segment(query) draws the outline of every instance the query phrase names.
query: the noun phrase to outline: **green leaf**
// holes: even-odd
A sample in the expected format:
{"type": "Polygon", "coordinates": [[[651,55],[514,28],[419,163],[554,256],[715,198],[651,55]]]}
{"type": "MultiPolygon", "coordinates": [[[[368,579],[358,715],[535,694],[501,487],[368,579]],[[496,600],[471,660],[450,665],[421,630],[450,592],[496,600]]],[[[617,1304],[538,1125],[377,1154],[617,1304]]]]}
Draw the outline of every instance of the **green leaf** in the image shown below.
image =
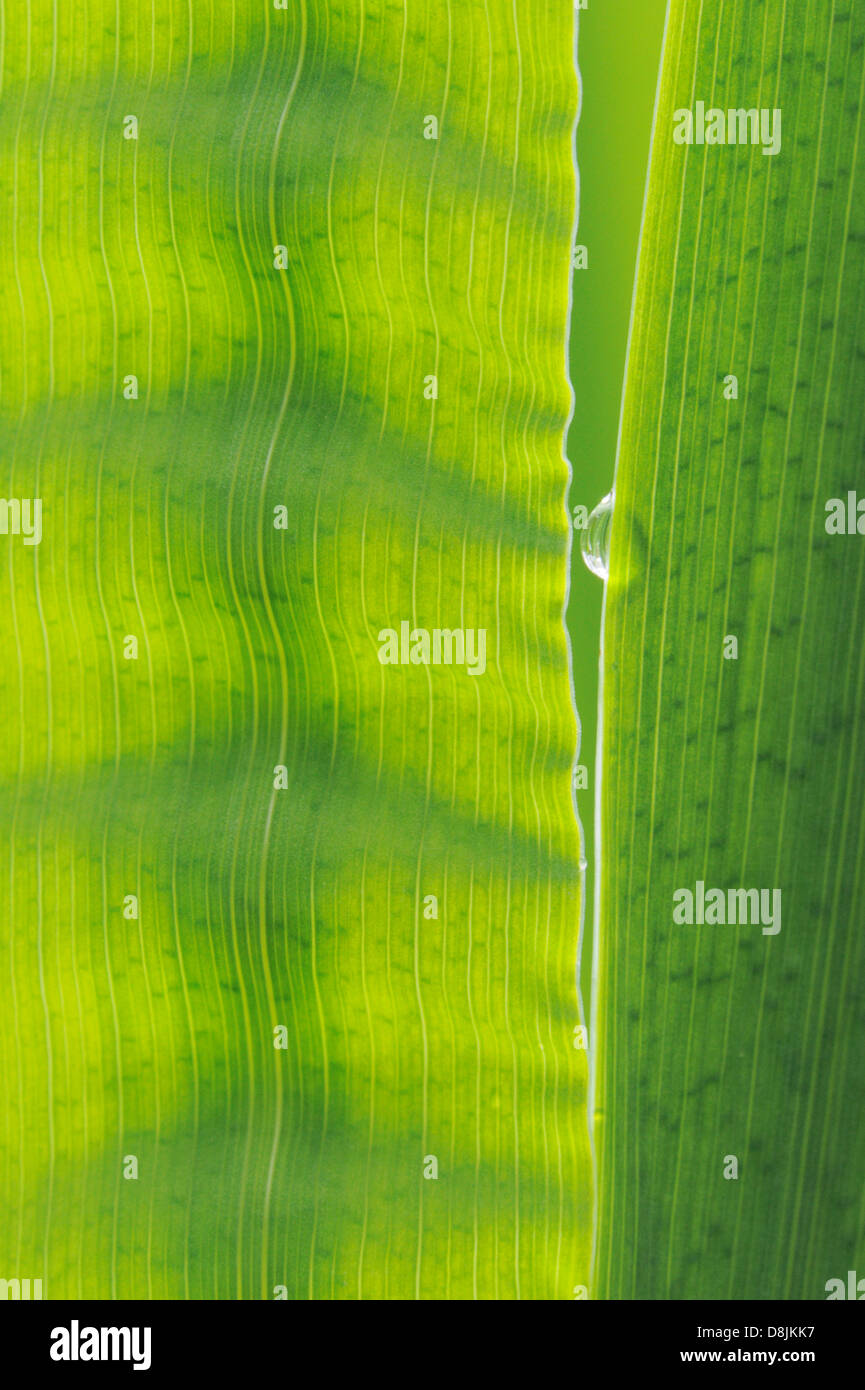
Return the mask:
{"type": "Polygon", "coordinates": [[[826,502],[865,488],[865,358],[861,320],[865,291],[865,204],[862,117],[865,76],[865,9],[861,4],[781,6],[746,0],[706,7],[673,0],[669,12],[626,387],[605,617],[603,777],[596,1124],[600,1169],[599,1236],[594,1294],[614,1298],[825,1298],[827,1281],[863,1264],[862,1028],[865,915],[862,908],[865,574],[862,536],[826,534],[826,502]],[[782,109],[782,147],[776,156],[751,145],[677,145],[673,139],[674,110],[705,107],[782,109]],[[677,925],[673,919],[673,893],[708,887],[780,889],[781,931],[765,935],[762,924],[677,925]],[[723,395],[727,374],[738,376],[738,400],[723,395]],[[738,659],[723,656],[727,636],[738,637],[738,659]]]}
{"type": "Polygon", "coordinates": [[[564,365],[575,188],[573,14],[568,4],[386,5],[267,3],[61,7],[6,6],[1,61],[0,417],[8,497],[43,500],[42,543],[2,535],[2,824],[9,853],[2,886],[0,1186],[11,1209],[0,1230],[0,1276],[43,1280],[48,1298],[567,1297],[588,1278],[592,1189],[586,1113],[587,1055],[574,1047],[580,848],[570,786],[576,738],[563,615],[569,542],[562,441],[570,400],[564,365]],[[486,668],[381,665],[378,632],[411,627],[486,630],[486,668]]]}

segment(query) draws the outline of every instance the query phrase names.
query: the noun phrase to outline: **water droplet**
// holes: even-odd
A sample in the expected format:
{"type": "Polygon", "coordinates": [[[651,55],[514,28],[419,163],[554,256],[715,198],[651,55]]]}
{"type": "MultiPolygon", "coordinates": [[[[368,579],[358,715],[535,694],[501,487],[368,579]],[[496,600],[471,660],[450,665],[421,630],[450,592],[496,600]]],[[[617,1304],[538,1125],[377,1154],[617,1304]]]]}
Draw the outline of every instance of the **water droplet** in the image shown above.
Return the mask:
{"type": "Polygon", "coordinates": [[[588,568],[603,580],[608,579],[609,565],[609,544],[613,510],[613,496],[612,492],[604,496],[591,513],[586,528],[581,531],[581,547],[584,560],[588,568]]]}

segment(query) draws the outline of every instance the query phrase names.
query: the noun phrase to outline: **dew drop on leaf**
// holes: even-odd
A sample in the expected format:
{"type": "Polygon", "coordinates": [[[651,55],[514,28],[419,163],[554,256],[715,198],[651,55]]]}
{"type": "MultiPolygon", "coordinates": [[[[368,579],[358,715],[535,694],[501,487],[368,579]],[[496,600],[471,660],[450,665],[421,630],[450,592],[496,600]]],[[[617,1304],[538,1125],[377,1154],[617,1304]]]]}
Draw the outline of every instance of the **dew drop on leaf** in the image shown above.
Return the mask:
{"type": "Polygon", "coordinates": [[[581,547],[584,560],[590,570],[604,580],[608,579],[609,565],[609,543],[613,510],[613,496],[612,492],[605,495],[590,514],[587,526],[581,531],[581,547]]]}

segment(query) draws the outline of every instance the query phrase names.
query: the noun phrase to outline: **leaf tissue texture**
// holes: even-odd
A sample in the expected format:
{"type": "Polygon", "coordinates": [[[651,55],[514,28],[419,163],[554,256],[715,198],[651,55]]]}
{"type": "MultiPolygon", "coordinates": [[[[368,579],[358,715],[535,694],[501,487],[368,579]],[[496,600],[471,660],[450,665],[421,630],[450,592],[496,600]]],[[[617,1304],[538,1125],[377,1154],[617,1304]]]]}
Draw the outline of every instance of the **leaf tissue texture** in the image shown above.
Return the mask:
{"type": "Polygon", "coordinates": [[[860,2],[786,5],[747,0],[705,5],[674,0],[670,6],[648,189],[619,454],[605,623],[601,932],[596,1134],[599,1152],[599,1240],[593,1294],[614,1298],[826,1299],[826,1283],[863,1264],[865,1241],[862,1037],[865,1026],[865,782],[865,535],[828,533],[826,502],[865,492],[865,180],[862,119],[865,78],[865,6],[860,2]],[[704,109],[779,111],[780,150],[766,155],[761,143],[676,143],[700,101],[704,109]],[[779,913],[697,921],[698,897],[712,890],[778,890],[779,913]],[[674,893],[693,894],[692,922],[674,920],[674,893]]]}
{"type": "Polygon", "coordinates": [[[577,737],[563,616],[569,552],[562,442],[571,399],[564,363],[576,184],[571,142],[577,103],[571,4],[295,0],[283,11],[266,2],[2,4],[0,403],[5,498],[41,503],[41,535],[0,534],[3,840],[0,1053],[2,1075],[0,1276],[43,1279],[45,1298],[569,1298],[588,1277],[592,1198],[585,1052],[575,1047],[580,843],[570,784],[577,737]],[[484,662],[382,664],[379,633],[407,626],[485,640],[484,662]]]}

